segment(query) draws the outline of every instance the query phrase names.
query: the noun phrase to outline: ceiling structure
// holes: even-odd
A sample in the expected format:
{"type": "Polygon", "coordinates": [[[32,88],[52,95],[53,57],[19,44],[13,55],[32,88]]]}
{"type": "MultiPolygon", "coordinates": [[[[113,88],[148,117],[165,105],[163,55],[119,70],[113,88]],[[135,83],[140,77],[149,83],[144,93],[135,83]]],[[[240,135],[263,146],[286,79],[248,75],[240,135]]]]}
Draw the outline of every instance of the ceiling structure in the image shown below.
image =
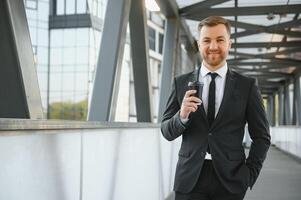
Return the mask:
{"type": "Polygon", "coordinates": [[[192,0],[176,0],[181,18],[186,22],[195,40],[197,40],[198,36],[197,26],[200,20],[212,15],[217,15],[222,16],[229,20],[232,26],[231,33],[231,38],[233,43],[232,48],[229,53],[228,64],[235,70],[249,76],[255,77],[258,81],[261,91],[264,96],[273,94],[274,92],[278,91],[279,87],[293,80],[294,77],[301,72],[301,0],[264,0],[260,1],[256,0],[206,0],[202,1],[192,0]]]}

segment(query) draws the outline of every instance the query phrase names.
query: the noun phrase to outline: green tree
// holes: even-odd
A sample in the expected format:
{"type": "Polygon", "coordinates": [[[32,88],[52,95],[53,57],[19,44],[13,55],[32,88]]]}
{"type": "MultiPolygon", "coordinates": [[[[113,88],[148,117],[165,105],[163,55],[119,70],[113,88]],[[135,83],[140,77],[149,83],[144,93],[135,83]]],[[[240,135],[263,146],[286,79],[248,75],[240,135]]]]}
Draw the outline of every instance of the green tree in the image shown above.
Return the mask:
{"type": "Polygon", "coordinates": [[[49,118],[51,119],[55,119],[74,120],[80,120],[85,121],[87,118],[87,113],[88,103],[87,99],[81,101],[76,103],[70,102],[55,102],[50,104],[49,109],[49,114],[50,112],[49,118]]]}

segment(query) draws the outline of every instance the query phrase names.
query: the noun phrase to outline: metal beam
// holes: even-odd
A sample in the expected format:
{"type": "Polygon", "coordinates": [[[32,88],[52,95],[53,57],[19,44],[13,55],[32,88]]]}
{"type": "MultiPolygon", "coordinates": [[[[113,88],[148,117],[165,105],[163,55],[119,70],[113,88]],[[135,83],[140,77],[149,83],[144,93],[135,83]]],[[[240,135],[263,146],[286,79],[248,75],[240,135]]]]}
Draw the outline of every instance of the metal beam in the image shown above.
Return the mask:
{"type": "Polygon", "coordinates": [[[126,36],[126,30],[130,12],[131,0],[125,0],[123,1],[115,0],[108,1],[102,36],[94,82],[91,100],[89,109],[88,118],[89,121],[112,121],[115,117],[115,113],[120,74],[126,36]]]}
{"type": "MultiPolygon", "coordinates": [[[[269,60],[264,62],[269,62],[273,63],[282,64],[289,66],[301,66],[301,60],[286,58],[260,58],[263,59],[267,59],[269,60]]],[[[228,59],[227,62],[232,64],[239,63],[240,63],[241,59],[239,58],[237,59],[228,59]]],[[[253,58],[248,58],[251,59],[255,59],[253,58]]]]}
{"type": "Polygon", "coordinates": [[[271,71],[271,69],[269,68],[262,68],[254,67],[251,69],[247,68],[243,68],[235,66],[232,66],[232,69],[239,72],[254,72],[265,73],[274,72],[276,71],[271,71]]]}
{"type": "Polygon", "coordinates": [[[235,55],[240,56],[241,61],[242,60],[251,58],[264,58],[262,59],[274,58],[274,56],[278,55],[282,55],[292,53],[301,52],[301,48],[299,47],[292,47],[294,48],[283,49],[285,50],[270,53],[260,54],[252,54],[240,52],[229,51],[230,56],[231,55],[235,55]]]}
{"type": "Polygon", "coordinates": [[[135,98],[136,106],[137,122],[153,122],[152,106],[151,93],[152,87],[151,82],[149,64],[149,58],[148,54],[149,50],[148,44],[147,23],[145,9],[144,1],[138,0],[132,0],[129,20],[130,28],[131,45],[132,59],[134,80],[135,98]]]}
{"type": "Polygon", "coordinates": [[[278,104],[279,102],[278,109],[278,124],[280,125],[284,125],[284,110],[283,95],[284,97],[283,92],[283,88],[282,86],[279,90],[278,95],[278,104]]]}
{"type": "Polygon", "coordinates": [[[0,103],[0,118],[19,118],[42,119],[43,115],[42,106],[37,75],[32,48],[28,25],[23,1],[15,0],[2,0],[0,3],[0,56],[1,63],[0,72],[0,94],[1,98],[0,103]]]}
{"type": "Polygon", "coordinates": [[[201,20],[206,17],[215,15],[222,16],[236,16],[234,15],[241,16],[262,15],[267,15],[268,13],[279,14],[300,13],[301,8],[301,4],[294,4],[290,5],[286,5],[266,6],[259,6],[243,7],[233,8],[235,7],[227,8],[215,8],[207,9],[207,8],[196,11],[198,12],[192,13],[182,13],[181,15],[188,19],[197,20],[201,20]]]}
{"type": "Polygon", "coordinates": [[[273,114],[272,115],[272,126],[275,126],[276,124],[276,113],[274,112],[276,112],[275,97],[275,92],[272,96],[271,94],[272,101],[271,99],[271,109],[273,114]]]}
{"type": "MultiPolygon", "coordinates": [[[[188,26],[185,21],[181,19],[179,13],[179,9],[175,0],[155,0],[160,8],[161,13],[167,18],[174,18],[178,20],[179,25],[179,29],[181,29],[184,34],[181,35],[182,37],[186,37],[188,42],[189,42],[190,48],[186,48],[188,51],[193,48],[194,52],[197,52],[198,50],[195,44],[195,40],[188,26]]],[[[200,63],[201,59],[201,58],[199,54],[197,55],[197,59],[200,63]]]]}
{"type": "Polygon", "coordinates": [[[176,56],[177,37],[178,32],[179,28],[178,27],[178,23],[177,19],[173,18],[168,18],[166,21],[166,27],[165,31],[164,44],[162,68],[161,83],[160,94],[159,109],[158,118],[158,122],[161,122],[164,110],[165,110],[166,105],[168,97],[168,94],[170,94],[172,80],[173,74],[173,70],[175,66],[176,56]]]}
{"type": "MultiPolygon", "coordinates": [[[[269,28],[277,28],[281,29],[294,27],[298,27],[300,25],[301,21],[301,19],[298,19],[294,17],[294,19],[293,20],[281,23],[277,24],[279,23],[269,26],[269,28]]],[[[297,15],[301,12],[297,12],[296,15],[297,15]]],[[[300,7],[300,4],[299,5],[300,7]]]]}
{"type": "Polygon", "coordinates": [[[232,48],[263,48],[280,47],[300,47],[301,45],[301,41],[299,40],[297,41],[279,42],[252,42],[240,43],[232,44],[232,48]]]}
{"type": "Polygon", "coordinates": [[[244,70],[240,70],[242,69],[238,70],[237,69],[234,71],[238,71],[245,74],[252,75],[266,75],[277,76],[281,76],[289,78],[292,77],[292,74],[280,72],[263,71],[251,70],[253,69],[249,70],[249,69],[244,70]]]}
{"type": "Polygon", "coordinates": [[[167,18],[178,18],[179,20],[179,11],[178,6],[176,2],[177,1],[171,0],[155,0],[160,8],[160,12],[167,18]]]}
{"type": "Polygon", "coordinates": [[[240,28],[251,30],[255,30],[259,28],[261,29],[259,30],[266,29],[271,29],[282,30],[286,28],[295,27],[300,25],[301,23],[301,19],[293,19],[293,20],[280,23],[275,24],[268,26],[262,26],[248,23],[242,22],[236,22],[232,20],[228,20],[231,24],[231,25],[235,26],[235,24],[240,28]]]}
{"type": "Polygon", "coordinates": [[[212,6],[224,3],[228,1],[231,1],[229,0],[206,0],[201,2],[200,2],[192,4],[192,5],[187,6],[180,9],[180,13],[183,15],[185,15],[185,13],[193,13],[197,12],[202,9],[211,7],[212,6]]]}
{"type": "Polygon", "coordinates": [[[258,80],[258,85],[261,85],[265,87],[276,87],[278,88],[284,85],[282,84],[284,83],[272,81],[260,80],[259,82],[258,80]]]}
{"type": "Polygon", "coordinates": [[[232,39],[233,38],[236,38],[243,37],[255,34],[264,33],[276,34],[281,35],[292,37],[301,37],[301,33],[297,31],[278,30],[275,30],[264,28],[265,29],[257,28],[259,29],[243,31],[236,33],[231,34],[232,39]]]}
{"type": "Polygon", "coordinates": [[[277,91],[277,88],[269,88],[259,87],[259,89],[265,93],[273,93],[277,91]]]}
{"type": "Polygon", "coordinates": [[[300,74],[297,74],[294,79],[294,84],[293,101],[293,117],[292,124],[295,125],[301,125],[301,104],[300,83],[300,74]]]}
{"type": "Polygon", "coordinates": [[[296,66],[297,65],[292,65],[283,63],[279,63],[265,62],[230,62],[227,64],[234,66],[266,66],[270,69],[276,69],[292,67],[294,66],[295,67],[300,67],[300,65],[296,66]]]}
{"type": "MultiPolygon", "coordinates": [[[[274,64],[271,64],[264,66],[268,68],[263,68],[265,69],[269,69],[267,70],[262,70],[264,71],[277,70],[281,69],[285,69],[296,68],[296,67],[287,66],[282,64],[277,65],[279,64],[272,65],[274,64]]],[[[241,69],[239,70],[250,69],[248,68],[244,68],[243,64],[242,66],[231,66],[235,69],[241,69]]],[[[253,65],[254,70],[260,69],[259,67],[258,69],[256,65],[255,69],[253,65]]],[[[250,65],[245,65],[248,66],[250,65]]]]}
{"type": "Polygon", "coordinates": [[[55,15],[49,16],[49,29],[53,29],[72,28],[76,28],[93,27],[95,30],[102,31],[101,29],[103,25],[103,21],[102,19],[91,14],[74,14],[72,15],[55,15]]]}
{"type": "Polygon", "coordinates": [[[242,73],[246,76],[247,76],[259,78],[264,78],[262,79],[267,78],[277,78],[286,79],[291,77],[293,75],[286,75],[278,74],[280,75],[274,74],[267,74],[269,75],[265,74],[250,74],[242,73]]]}
{"type": "Polygon", "coordinates": [[[267,108],[268,106],[268,112],[269,122],[271,126],[274,126],[275,124],[275,106],[274,99],[274,95],[269,95],[268,99],[268,103],[267,108]]]}
{"type": "Polygon", "coordinates": [[[268,85],[258,84],[258,87],[262,89],[274,90],[273,91],[280,89],[279,88],[279,87],[275,85],[268,85]]]}
{"type": "Polygon", "coordinates": [[[288,48],[281,51],[271,52],[272,53],[260,54],[263,55],[263,58],[268,58],[273,57],[277,55],[282,55],[286,54],[293,53],[301,52],[301,47],[291,47],[293,48],[288,48]]]}
{"type": "Polygon", "coordinates": [[[297,20],[292,20],[292,23],[285,22],[274,25],[268,26],[264,26],[258,25],[242,22],[236,22],[232,20],[228,20],[233,26],[237,26],[240,28],[246,29],[246,31],[244,31],[234,34],[236,33],[231,34],[231,37],[235,38],[247,36],[264,32],[274,34],[280,34],[293,37],[301,37],[301,33],[297,31],[293,31],[285,30],[283,29],[285,28],[293,26],[297,26],[301,24],[301,19],[295,19],[297,20]]]}
{"type": "Polygon", "coordinates": [[[289,85],[285,85],[284,88],[284,113],[285,119],[284,121],[285,125],[291,125],[292,123],[291,111],[290,107],[291,109],[290,100],[289,89],[289,85]]]}

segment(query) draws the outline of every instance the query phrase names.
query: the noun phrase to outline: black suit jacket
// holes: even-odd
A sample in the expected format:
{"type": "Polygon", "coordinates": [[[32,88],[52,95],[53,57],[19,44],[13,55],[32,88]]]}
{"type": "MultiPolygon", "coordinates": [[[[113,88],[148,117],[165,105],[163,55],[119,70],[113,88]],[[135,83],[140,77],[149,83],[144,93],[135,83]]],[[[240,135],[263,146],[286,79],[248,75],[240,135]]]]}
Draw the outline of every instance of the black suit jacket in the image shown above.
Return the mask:
{"type": "Polygon", "coordinates": [[[254,79],[243,76],[229,69],[227,73],[223,99],[216,117],[211,127],[209,127],[205,111],[203,105],[199,106],[198,110],[190,115],[188,123],[184,124],[180,121],[179,113],[181,104],[187,88],[188,82],[195,80],[197,69],[193,72],[176,77],[173,84],[161,125],[161,131],[164,137],[170,141],[182,135],[182,143],[178,155],[178,160],[175,177],[174,190],[178,192],[187,193],[192,190],[198,179],[206,155],[207,145],[209,145],[212,157],[213,166],[220,180],[223,184],[230,192],[235,193],[244,192],[248,187],[252,188],[259,174],[266,156],[270,143],[269,125],[266,116],[261,96],[254,79]],[[246,122],[248,125],[248,129],[252,142],[248,157],[246,158],[242,144],[246,122]]]}

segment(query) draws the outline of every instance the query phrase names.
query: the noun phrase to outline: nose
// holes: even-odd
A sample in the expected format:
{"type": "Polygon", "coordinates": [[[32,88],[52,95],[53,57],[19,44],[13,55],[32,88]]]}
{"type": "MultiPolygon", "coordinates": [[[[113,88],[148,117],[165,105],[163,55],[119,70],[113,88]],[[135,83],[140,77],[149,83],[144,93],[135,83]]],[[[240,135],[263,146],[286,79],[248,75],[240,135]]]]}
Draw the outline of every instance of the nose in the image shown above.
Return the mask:
{"type": "Polygon", "coordinates": [[[218,42],[212,41],[210,44],[209,48],[215,50],[213,49],[217,49],[218,46],[217,43],[218,42]]]}

